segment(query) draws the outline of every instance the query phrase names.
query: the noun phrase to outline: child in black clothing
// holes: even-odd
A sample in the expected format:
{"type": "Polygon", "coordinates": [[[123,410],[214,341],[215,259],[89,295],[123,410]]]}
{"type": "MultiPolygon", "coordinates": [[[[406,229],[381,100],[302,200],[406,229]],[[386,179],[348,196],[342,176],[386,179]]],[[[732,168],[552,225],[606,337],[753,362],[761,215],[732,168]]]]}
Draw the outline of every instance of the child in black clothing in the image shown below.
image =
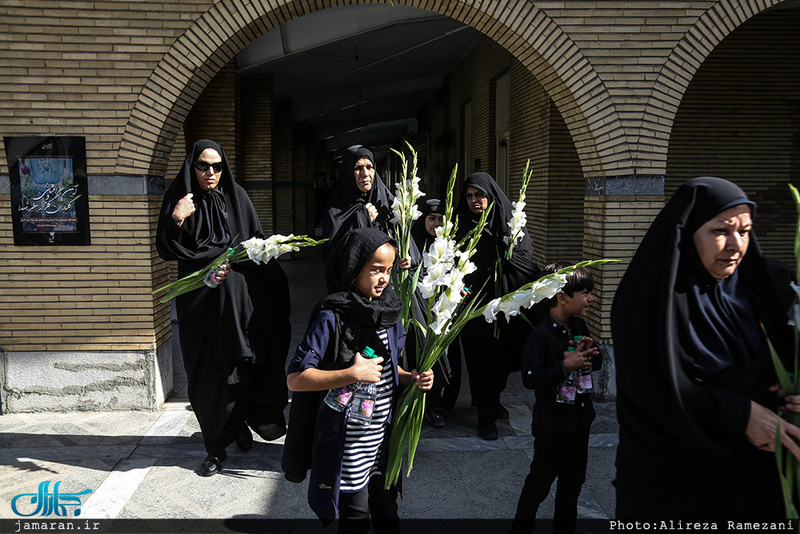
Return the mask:
{"type": "MultiPolygon", "coordinates": [[[[586,473],[590,427],[595,415],[590,394],[573,392],[573,403],[560,402],[559,393],[563,388],[569,388],[582,368],[600,369],[603,359],[590,336],[584,320],[592,299],[593,280],[587,269],[577,269],[567,279],[567,283],[555,297],[551,298],[549,314],[528,337],[522,355],[522,379],[526,388],[535,390],[535,402],[533,410],[532,433],[534,437],[534,457],[521,493],[512,527],[512,532],[530,532],[534,529],[536,514],[541,503],[547,496],[556,477],[558,482],[555,500],[554,532],[574,532],[577,516],[577,502],[586,473]]],[[[545,267],[544,274],[552,273],[569,264],[552,264],[545,267]]]]}

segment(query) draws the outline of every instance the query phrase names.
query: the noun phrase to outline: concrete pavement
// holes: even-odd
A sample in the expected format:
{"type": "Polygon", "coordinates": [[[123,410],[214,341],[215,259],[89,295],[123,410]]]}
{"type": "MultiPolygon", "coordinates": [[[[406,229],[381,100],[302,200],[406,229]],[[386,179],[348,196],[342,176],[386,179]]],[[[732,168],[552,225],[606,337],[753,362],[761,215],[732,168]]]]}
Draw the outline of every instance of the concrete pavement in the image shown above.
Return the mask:
{"type": "MultiPolygon", "coordinates": [[[[0,416],[0,532],[29,531],[33,523],[66,521],[56,511],[47,518],[36,512],[35,495],[48,480],[41,497],[52,496],[57,482],[64,508],[74,530],[139,532],[216,532],[229,531],[310,532],[323,531],[306,501],[307,481],[298,485],[284,480],[280,465],[283,440],[265,442],[255,435],[253,449],[246,454],[231,445],[221,474],[206,479],[197,473],[205,454],[199,428],[187,399],[178,346],[174,343],[176,391],[161,411],[11,414],[0,416]],[[73,516],[77,499],[81,501],[79,518],[73,516]],[[75,496],[88,488],[91,493],[75,496]]],[[[447,421],[445,428],[424,427],[411,476],[403,480],[403,497],[399,502],[402,531],[439,532],[491,532],[506,531],[532,458],[531,415],[533,396],[514,373],[502,398],[510,413],[510,420],[497,422],[501,439],[486,442],[477,436],[477,413],[470,406],[466,376],[454,411],[444,413],[447,421]]],[[[614,510],[613,465],[617,441],[617,426],[613,403],[596,402],[598,417],[593,426],[586,483],[579,504],[580,530],[587,532],[606,531],[614,510]]],[[[323,293],[321,265],[315,253],[303,251],[293,259],[281,262],[292,283],[293,317],[293,347],[302,338],[312,305],[323,293]]],[[[552,493],[540,509],[539,518],[553,517],[552,493]]]]}

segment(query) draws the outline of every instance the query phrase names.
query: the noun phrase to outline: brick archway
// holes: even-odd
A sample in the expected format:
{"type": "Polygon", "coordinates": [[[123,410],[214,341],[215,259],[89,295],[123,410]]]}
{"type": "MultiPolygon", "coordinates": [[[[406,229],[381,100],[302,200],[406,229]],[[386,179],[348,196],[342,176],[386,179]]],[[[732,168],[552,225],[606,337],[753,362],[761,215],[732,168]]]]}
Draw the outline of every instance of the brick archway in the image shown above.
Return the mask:
{"type": "Polygon", "coordinates": [[[676,45],[664,63],[646,103],[641,122],[630,129],[637,130],[638,140],[637,155],[661,167],[652,169],[651,174],[665,174],[667,153],[673,122],[683,97],[697,71],[711,52],[729,35],[740,26],[753,17],[775,6],[782,4],[795,4],[789,0],[768,0],[758,5],[748,0],[723,0],[704,12],[676,45]]]}
{"type": "MultiPolygon", "coordinates": [[[[398,4],[434,11],[474,27],[506,48],[539,80],[563,116],[576,147],[586,176],[602,176],[617,169],[631,167],[632,149],[613,103],[600,77],[577,46],[552,19],[526,0],[507,0],[489,3],[478,0],[444,0],[432,6],[422,0],[399,0],[398,4]]],[[[293,19],[327,8],[362,3],[355,0],[320,0],[313,8],[308,2],[297,0],[273,0],[266,5],[239,0],[223,0],[212,7],[181,36],[164,56],[147,81],[132,111],[121,142],[116,167],[117,174],[163,175],[174,142],[184,120],[203,89],[223,66],[256,37],[293,19]]]]}

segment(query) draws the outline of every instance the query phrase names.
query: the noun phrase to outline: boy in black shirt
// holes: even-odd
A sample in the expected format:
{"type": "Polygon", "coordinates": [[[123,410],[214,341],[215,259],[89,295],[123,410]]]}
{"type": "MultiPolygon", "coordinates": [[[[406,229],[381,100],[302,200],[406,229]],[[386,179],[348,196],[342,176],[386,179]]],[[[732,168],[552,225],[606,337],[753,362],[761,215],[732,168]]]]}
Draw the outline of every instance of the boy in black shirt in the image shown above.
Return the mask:
{"type": "MultiPolygon", "coordinates": [[[[555,297],[551,298],[549,314],[528,337],[522,355],[522,376],[524,387],[535,390],[535,402],[533,410],[532,433],[534,437],[534,457],[523,487],[512,526],[512,532],[532,532],[539,506],[549,493],[553,481],[559,477],[555,499],[554,532],[574,532],[577,516],[577,502],[586,473],[590,427],[595,415],[590,393],[578,388],[578,379],[584,367],[584,373],[602,368],[602,358],[591,337],[583,319],[587,314],[592,298],[593,281],[589,272],[582,268],[574,271],[567,279],[567,283],[555,297]]],[[[552,264],[545,267],[544,274],[552,273],[569,264],[552,264]]]]}

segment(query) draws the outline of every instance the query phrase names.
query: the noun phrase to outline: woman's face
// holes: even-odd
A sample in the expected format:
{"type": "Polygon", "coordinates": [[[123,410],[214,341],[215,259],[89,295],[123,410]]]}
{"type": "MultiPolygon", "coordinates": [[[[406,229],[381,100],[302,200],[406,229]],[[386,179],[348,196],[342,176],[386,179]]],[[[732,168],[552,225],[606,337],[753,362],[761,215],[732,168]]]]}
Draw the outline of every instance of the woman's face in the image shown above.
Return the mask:
{"type": "Polygon", "coordinates": [[[217,187],[222,173],[222,161],[221,157],[217,151],[211,148],[206,148],[200,155],[194,165],[194,170],[198,183],[203,190],[210,191],[217,187]]]}
{"type": "Polygon", "coordinates": [[[488,208],[488,199],[485,193],[479,189],[472,186],[467,186],[465,195],[469,208],[474,214],[479,215],[488,208]]]}
{"type": "Polygon", "coordinates": [[[360,191],[365,193],[371,191],[373,180],[374,180],[375,170],[372,161],[367,157],[361,157],[356,163],[354,167],[354,173],[357,186],[360,191]]]}
{"type": "Polygon", "coordinates": [[[371,300],[380,297],[390,281],[391,277],[391,273],[395,260],[395,250],[393,246],[387,243],[377,249],[373,255],[357,276],[353,283],[353,287],[360,295],[371,300]]]}
{"type": "Polygon", "coordinates": [[[428,234],[435,237],[435,230],[443,225],[443,215],[438,213],[431,213],[426,216],[425,221],[425,228],[428,234]]]}
{"type": "Polygon", "coordinates": [[[749,207],[745,205],[739,205],[724,211],[714,217],[701,226],[694,234],[695,245],[702,264],[712,277],[723,280],[733,274],[747,251],[749,243],[749,233],[752,228],[752,221],[749,207]]]}

